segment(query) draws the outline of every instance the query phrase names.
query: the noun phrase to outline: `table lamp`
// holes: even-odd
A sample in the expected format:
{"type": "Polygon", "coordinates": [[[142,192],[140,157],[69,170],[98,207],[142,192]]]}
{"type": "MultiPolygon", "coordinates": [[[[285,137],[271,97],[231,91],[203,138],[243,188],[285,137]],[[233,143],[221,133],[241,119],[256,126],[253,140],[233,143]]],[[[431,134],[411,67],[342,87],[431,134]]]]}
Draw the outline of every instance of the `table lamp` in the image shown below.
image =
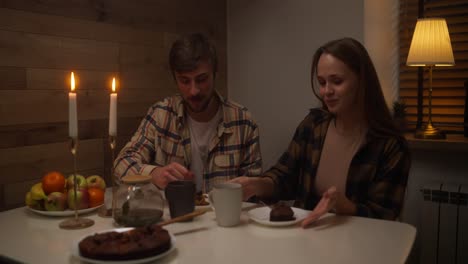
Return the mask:
{"type": "Polygon", "coordinates": [[[455,64],[446,20],[442,18],[425,18],[423,19],[418,19],[412,39],[406,64],[409,66],[425,66],[429,67],[429,90],[428,121],[427,125],[422,129],[416,129],[415,138],[432,139],[445,139],[445,134],[439,129],[432,124],[432,71],[434,66],[452,66],[455,64]]]}

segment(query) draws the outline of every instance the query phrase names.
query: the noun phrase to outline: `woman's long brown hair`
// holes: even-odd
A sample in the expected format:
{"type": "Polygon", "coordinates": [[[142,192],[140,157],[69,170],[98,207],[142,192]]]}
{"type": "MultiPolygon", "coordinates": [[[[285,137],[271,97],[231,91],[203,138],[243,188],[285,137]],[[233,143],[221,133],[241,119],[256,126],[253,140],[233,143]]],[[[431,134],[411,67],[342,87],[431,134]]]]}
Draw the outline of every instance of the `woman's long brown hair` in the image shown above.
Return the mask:
{"type": "Polygon", "coordinates": [[[318,62],[322,54],[326,53],[331,55],[338,59],[347,65],[358,77],[360,89],[358,91],[358,103],[357,107],[364,113],[364,119],[367,123],[370,133],[375,136],[382,137],[394,136],[401,137],[402,135],[395,125],[384,98],[380,82],[376,71],[372,61],[367,51],[363,45],[355,39],[349,38],[344,38],[331,41],[320,47],[315,53],[313,57],[311,72],[311,82],[313,93],[322,103],[323,109],[328,110],[323,100],[318,94],[314,84],[316,80],[318,62]]]}

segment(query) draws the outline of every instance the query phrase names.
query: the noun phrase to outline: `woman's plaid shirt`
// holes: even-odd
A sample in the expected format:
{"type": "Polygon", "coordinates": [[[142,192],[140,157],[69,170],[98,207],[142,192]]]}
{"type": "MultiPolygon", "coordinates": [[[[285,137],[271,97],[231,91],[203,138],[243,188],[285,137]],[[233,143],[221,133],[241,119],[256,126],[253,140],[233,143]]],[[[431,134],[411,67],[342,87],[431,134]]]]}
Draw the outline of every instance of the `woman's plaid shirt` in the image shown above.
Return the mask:
{"type": "MultiPolygon", "coordinates": [[[[410,155],[405,139],[401,137],[376,137],[368,133],[364,144],[353,157],[348,173],[346,185],[346,196],[357,205],[357,215],[376,218],[391,219],[398,217],[402,207],[411,162],[410,155]]],[[[275,199],[295,199],[295,205],[309,210],[313,209],[320,199],[320,195],[316,195],[314,186],[317,170],[328,126],[332,118],[329,113],[319,109],[312,109],[298,127],[292,140],[287,150],[281,157],[277,164],[263,175],[272,178],[275,183],[275,199]]]]}
{"type": "MultiPolygon", "coordinates": [[[[191,161],[191,146],[189,129],[185,119],[183,100],[179,94],[165,99],[153,105],[145,116],[136,132],[131,139],[121,151],[114,163],[116,175],[119,177],[136,174],[149,175],[156,166],[164,166],[172,162],[177,162],[190,169],[191,161]]],[[[217,127],[217,132],[210,144],[207,165],[204,172],[205,187],[208,192],[214,183],[223,182],[238,176],[252,176],[259,175],[262,170],[262,162],[259,141],[259,133],[257,125],[246,108],[222,97],[218,93],[224,117],[217,127]]]]}

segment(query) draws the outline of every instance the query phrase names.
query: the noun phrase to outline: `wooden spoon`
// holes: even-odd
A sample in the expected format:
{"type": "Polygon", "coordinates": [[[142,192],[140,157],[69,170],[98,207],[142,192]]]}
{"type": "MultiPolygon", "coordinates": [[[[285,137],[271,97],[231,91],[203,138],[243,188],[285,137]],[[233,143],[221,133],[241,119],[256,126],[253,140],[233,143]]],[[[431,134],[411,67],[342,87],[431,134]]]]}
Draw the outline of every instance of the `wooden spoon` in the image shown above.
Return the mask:
{"type": "Polygon", "coordinates": [[[196,210],[190,213],[167,220],[157,224],[159,226],[163,226],[177,222],[184,221],[191,219],[195,217],[203,214],[211,210],[211,208],[206,208],[204,209],[196,210]]]}

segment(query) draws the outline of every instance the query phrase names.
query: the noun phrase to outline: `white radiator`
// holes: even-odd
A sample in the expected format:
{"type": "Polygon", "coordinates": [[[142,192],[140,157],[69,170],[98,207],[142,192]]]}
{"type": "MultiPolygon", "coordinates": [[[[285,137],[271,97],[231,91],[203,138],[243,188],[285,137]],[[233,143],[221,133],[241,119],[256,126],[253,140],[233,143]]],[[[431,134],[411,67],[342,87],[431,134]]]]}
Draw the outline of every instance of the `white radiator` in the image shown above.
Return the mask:
{"type": "Polygon", "coordinates": [[[422,210],[421,237],[421,248],[420,263],[429,264],[464,264],[468,263],[468,185],[448,183],[433,183],[426,186],[422,189],[424,200],[422,210]]]}

